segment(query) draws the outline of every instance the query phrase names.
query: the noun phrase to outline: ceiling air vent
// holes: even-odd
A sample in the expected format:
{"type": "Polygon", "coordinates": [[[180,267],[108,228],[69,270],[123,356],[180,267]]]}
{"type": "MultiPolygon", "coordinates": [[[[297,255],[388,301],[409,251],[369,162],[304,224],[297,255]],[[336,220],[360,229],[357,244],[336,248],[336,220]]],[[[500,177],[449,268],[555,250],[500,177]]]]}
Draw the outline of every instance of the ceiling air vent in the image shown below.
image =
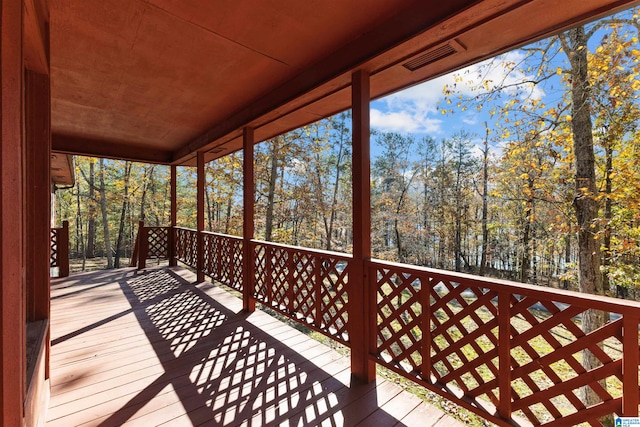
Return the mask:
{"type": "Polygon", "coordinates": [[[414,71],[418,69],[452,55],[460,51],[464,50],[463,46],[454,40],[434,48],[419,56],[403,64],[404,67],[411,71],[414,71]]]}

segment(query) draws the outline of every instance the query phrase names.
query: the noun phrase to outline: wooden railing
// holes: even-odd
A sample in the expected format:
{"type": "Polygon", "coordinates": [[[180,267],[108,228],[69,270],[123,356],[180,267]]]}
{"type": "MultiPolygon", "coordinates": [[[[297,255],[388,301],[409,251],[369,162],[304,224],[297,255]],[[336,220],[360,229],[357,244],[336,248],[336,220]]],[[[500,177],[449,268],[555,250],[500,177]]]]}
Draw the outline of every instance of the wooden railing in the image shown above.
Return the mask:
{"type": "Polygon", "coordinates": [[[213,279],[239,291],[243,291],[243,278],[242,273],[243,263],[242,248],[243,243],[242,238],[217,233],[203,232],[204,263],[203,261],[204,273],[213,279]]]}
{"type": "Polygon", "coordinates": [[[175,258],[179,261],[190,267],[195,268],[197,267],[197,230],[192,229],[175,227],[174,230],[175,254],[175,258]]]}
{"type": "MultiPolygon", "coordinates": [[[[365,261],[369,292],[371,336],[367,353],[372,360],[499,425],[602,425],[598,419],[607,414],[636,417],[640,403],[639,369],[640,359],[640,303],[375,260],[365,261]],[[610,319],[603,327],[587,333],[583,332],[581,322],[586,312],[599,312],[610,319]],[[601,401],[587,407],[579,397],[584,389],[591,389],[601,401]],[[583,368],[582,357],[590,352],[600,364],[589,369],[583,368]]],[[[251,240],[252,264],[249,288],[242,284],[242,238],[202,232],[205,274],[245,292],[266,306],[349,346],[349,273],[353,258],[349,255],[251,240]]],[[[174,252],[177,259],[195,268],[198,232],[175,227],[174,252]]]]}
{"type": "Polygon", "coordinates": [[[136,266],[140,269],[145,268],[147,259],[166,260],[171,257],[172,242],[173,238],[172,227],[146,227],[143,221],[140,221],[136,240],[130,262],[130,266],[136,266]]]}
{"type": "Polygon", "coordinates": [[[347,310],[347,287],[350,256],[339,253],[307,249],[298,247],[253,240],[252,245],[255,263],[255,281],[254,296],[260,302],[273,309],[346,345],[349,343],[347,328],[348,315],[347,310]]]}
{"type": "Polygon", "coordinates": [[[58,267],[58,277],[65,277],[69,276],[69,240],[68,221],[63,221],[62,227],[55,228],[51,228],[50,251],[50,267],[58,267]]]}
{"type": "Polygon", "coordinates": [[[637,417],[639,401],[638,371],[639,357],[638,323],[640,318],[640,304],[632,302],[404,265],[372,260],[369,264],[377,293],[375,358],[377,362],[403,375],[498,424],[509,425],[514,415],[527,419],[534,425],[576,425],[585,422],[600,426],[599,417],[613,413],[637,417]],[[600,311],[611,319],[604,327],[585,334],[580,327],[582,317],[589,310],[600,311]],[[603,401],[587,408],[578,397],[584,387],[590,387],[603,401]],[[591,352],[600,362],[600,366],[588,371],[580,364],[585,351],[591,352]]]}
{"type": "MultiPolygon", "coordinates": [[[[215,280],[239,291],[243,290],[242,271],[242,238],[216,233],[202,232],[203,244],[203,265],[204,273],[215,280]]],[[[175,227],[173,238],[175,243],[174,250],[175,258],[189,267],[197,268],[197,244],[198,234],[197,230],[192,229],[175,227]]]]}

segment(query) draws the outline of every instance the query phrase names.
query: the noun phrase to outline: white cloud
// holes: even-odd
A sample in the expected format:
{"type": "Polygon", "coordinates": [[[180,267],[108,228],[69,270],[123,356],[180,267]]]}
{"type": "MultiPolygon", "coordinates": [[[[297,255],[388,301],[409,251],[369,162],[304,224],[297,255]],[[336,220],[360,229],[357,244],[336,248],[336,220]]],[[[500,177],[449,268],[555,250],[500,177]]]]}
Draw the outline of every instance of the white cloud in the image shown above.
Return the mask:
{"type": "Polygon", "coordinates": [[[471,115],[462,119],[463,122],[468,125],[473,126],[479,123],[477,115],[471,115]]]}
{"type": "Polygon", "coordinates": [[[409,110],[393,111],[384,112],[373,107],[370,112],[371,126],[376,129],[389,132],[408,133],[440,133],[441,120],[432,118],[428,118],[425,114],[416,113],[409,110]]]}

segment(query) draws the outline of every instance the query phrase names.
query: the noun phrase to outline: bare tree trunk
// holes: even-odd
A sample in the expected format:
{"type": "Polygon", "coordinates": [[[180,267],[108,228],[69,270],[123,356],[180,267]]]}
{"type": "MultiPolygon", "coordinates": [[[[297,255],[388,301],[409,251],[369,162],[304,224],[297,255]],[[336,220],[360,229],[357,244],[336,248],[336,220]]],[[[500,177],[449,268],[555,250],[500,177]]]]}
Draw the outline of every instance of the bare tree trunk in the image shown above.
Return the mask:
{"type": "MultiPolygon", "coordinates": [[[[604,292],[600,263],[601,257],[600,244],[596,238],[598,230],[598,209],[593,138],[593,127],[590,115],[590,86],[588,78],[587,39],[584,27],[578,27],[568,32],[570,50],[567,54],[570,60],[572,77],[572,86],[571,91],[572,103],[571,107],[572,117],[571,126],[573,138],[576,172],[576,191],[573,203],[578,227],[578,250],[579,282],[580,291],[602,296],[604,292]]],[[[588,310],[583,314],[582,328],[585,333],[589,333],[603,326],[608,321],[608,314],[597,310],[588,310]]],[[[584,369],[591,370],[601,365],[600,360],[588,350],[582,352],[584,369]]],[[[600,398],[588,386],[582,389],[582,398],[585,405],[590,406],[600,402],[600,398]]],[[[612,423],[612,419],[604,421],[606,425],[612,423]]]]}
{"type": "Polygon", "coordinates": [[[87,258],[95,258],[95,241],[96,233],[95,218],[96,214],[95,197],[95,172],[93,159],[89,159],[89,201],[88,199],[89,214],[87,230],[87,242],[85,254],[87,258]]]}
{"type": "Polygon", "coordinates": [[[103,224],[104,238],[107,261],[107,269],[113,269],[113,261],[108,219],[108,214],[106,196],[106,189],[104,176],[105,172],[104,167],[104,159],[99,159],[99,176],[100,186],[99,190],[100,198],[100,202],[103,224]]]}
{"type": "Polygon", "coordinates": [[[488,144],[489,129],[485,121],[486,134],[483,153],[483,183],[481,227],[482,233],[482,249],[479,273],[480,276],[484,276],[486,269],[488,245],[488,151],[489,153],[488,144]]]}
{"type": "MultiPolygon", "coordinates": [[[[568,230],[565,242],[564,265],[564,270],[565,275],[569,270],[569,266],[571,262],[571,246],[572,226],[571,221],[567,220],[567,228],[568,230]]],[[[569,288],[569,280],[566,278],[562,281],[563,289],[568,290],[569,288]]]]}
{"type": "MultiPolygon", "coordinates": [[[[605,219],[603,265],[604,269],[603,278],[603,287],[604,291],[611,291],[611,285],[609,279],[608,268],[611,264],[612,255],[611,248],[611,221],[613,216],[612,211],[612,201],[611,197],[612,193],[613,154],[612,142],[607,141],[605,149],[606,162],[605,179],[605,196],[604,221],[605,219]]],[[[616,286],[616,296],[619,298],[627,298],[627,288],[622,286],[616,286]]]]}
{"type": "Polygon", "coordinates": [[[460,273],[462,266],[462,260],[461,237],[461,219],[459,211],[455,217],[455,246],[454,250],[455,254],[455,271],[460,273]]]}
{"type": "Polygon", "coordinates": [[[398,260],[402,263],[407,263],[407,250],[403,245],[403,241],[402,234],[399,227],[399,217],[402,210],[404,206],[405,197],[407,192],[410,185],[410,181],[409,183],[403,183],[402,191],[396,206],[396,210],[394,220],[394,229],[396,241],[398,260]]]}
{"type": "Polygon", "coordinates": [[[460,146],[456,147],[457,151],[456,178],[454,190],[455,194],[455,201],[454,224],[455,228],[454,232],[455,238],[454,244],[455,266],[455,272],[462,272],[462,220],[464,213],[462,187],[463,152],[460,146]]]}
{"type": "Polygon", "coordinates": [[[153,181],[153,175],[155,166],[150,166],[150,170],[144,167],[144,171],[142,187],[142,192],[140,204],[139,221],[146,221],[146,202],[147,194],[149,183],[153,181]]]}
{"type": "Polygon", "coordinates": [[[225,234],[229,234],[230,232],[230,223],[232,211],[234,195],[234,191],[231,191],[227,200],[227,205],[225,223],[225,234]]]}
{"type": "Polygon", "coordinates": [[[332,250],[332,239],[334,231],[334,227],[336,220],[337,206],[343,162],[345,150],[345,134],[346,136],[345,127],[346,115],[344,114],[340,116],[342,121],[340,125],[340,133],[338,151],[336,158],[335,172],[333,186],[333,191],[331,203],[331,209],[329,221],[327,228],[327,242],[325,249],[328,250],[332,250]]]}
{"type": "Polygon", "coordinates": [[[324,226],[325,238],[324,245],[321,241],[322,246],[329,250],[331,245],[331,236],[329,228],[329,221],[331,214],[327,213],[327,209],[324,198],[324,193],[321,164],[322,160],[319,152],[314,152],[314,167],[315,165],[313,187],[315,195],[315,201],[318,205],[318,210],[322,216],[324,226]]]}
{"type": "Polygon", "coordinates": [[[115,258],[114,265],[115,269],[120,267],[120,258],[122,246],[122,242],[124,235],[124,229],[126,221],[126,216],[128,208],[129,202],[129,185],[132,163],[128,161],[125,164],[125,169],[123,179],[124,184],[123,193],[123,200],[120,219],[119,228],[116,245],[115,258]]]}
{"type": "Polygon", "coordinates": [[[279,139],[279,136],[271,140],[271,160],[270,165],[268,186],[267,203],[265,221],[265,240],[270,241],[272,237],[274,214],[274,207],[275,193],[278,174],[279,139]]]}
{"type": "MultiPolygon", "coordinates": [[[[171,186],[170,180],[166,180],[164,187],[162,202],[162,210],[161,208],[162,216],[161,221],[159,217],[156,213],[156,226],[160,226],[160,221],[164,224],[169,220],[170,214],[169,209],[167,209],[167,205],[170,204],[170,184],[171,186]]],[[[153,193],[155,196],[155,186],[151,188],[154,189],[153,193]]]]}
{"type": "Polygon", "coordinates": [[[80,189],[80,180],[76,180],[76,191],[77,189],[76,198],[77,207],[76,222],[76,251],[82,253],[82,271],[84,271],[86,266],[86,254],[84,242],[83,227],[82,219],[81,214],[80,189]]]}
{"type": "Polygon", "coordinates": [[[208,227],[209,231],[213,230],[213,214],[210,197],[210,192],[205,186],[205,199],[206,205],[207,219],[208,227]]]}

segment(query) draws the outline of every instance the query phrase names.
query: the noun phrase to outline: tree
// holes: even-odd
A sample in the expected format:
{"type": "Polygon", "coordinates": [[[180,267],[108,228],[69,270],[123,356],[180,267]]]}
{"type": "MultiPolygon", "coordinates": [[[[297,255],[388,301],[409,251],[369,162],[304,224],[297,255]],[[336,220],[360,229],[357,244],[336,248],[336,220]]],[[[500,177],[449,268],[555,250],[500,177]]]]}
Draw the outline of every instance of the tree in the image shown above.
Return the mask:
{"type": "Polygon", "coordinates": [[[470,176],[474,173],[475,161],[471,158],[470,147],[470,134],[464,131],[459,131],[451,138],[452,154],[453,154],[452,163],[454,178],[453,196],[455,201],[452,215],[454,219],[455,227],[454,251],[455,267],[455,271],[461,272],[463,260],[468,270],[470,265],[463,252],[462,241],[464,220],[469,209],[469,200],[471,196],[470,176]]]}
{"type": "Polygon", "coordinates": [[[110,269],[114,268],[110,236],[108,212],[107,197],[107,192],[105,182],[105,176],[106,172],[105,167],[105,160],[101,158],[99,161],[99,188],[100,206],[102,215],[105,249],[107,261],[107,268],[110,269]]]}
{"type": "Polygon", "coordinates": [[[82,212],[81,207],[80,197],[81,193],[80,188],[80,182],[78,179],[76,182],[76,204],[77,208],[76,215],[76,227],[77,233],[76,248],[76,252],[81,251],[82,257],[82,269],[84,270],[86,263],[86,254],[84,242],[83,229],[83,224],[81,212],[82,212]]]}
{"type": "Polygon", "coordinates": [[[612,31],[604,36],[602,42],[589,57],[589,78],[592,83],[592,107],[596,142],[603,152],[601,161],[596,157],[596,169],[605,183],[599,185],[603,194],[604,204],[601,233],[603,242],[602,249],[603,289],[614,291],[618,297],[626,297],[628,286],[636,282],[640,277],[635,268],[627,266],[637,265],[637,258],[629,257],[631,244],[623,248],[617,243],[631,240],[634,233],[626,220],[620,221],[618,215],[627,216],[638,208],[634,194],[638,192],[637,177],[634,173],[634,166],[637,162],[635,137],[640,109],[638,102],[640,52],[636,48],[638,40],[621,26],[614,26],[612,31]]]}
{"type": "Polygon", "coordinates": [[[432,266],[434,258],[432,248],[434,241],[433,236],[437,227],[434,226],[436,219],[433,210],[433,199],[436,191],[432,187],[432,175],[435,169],[436,141],[430,137],[426,137],[419,141],[418,148],[418,157],[416,168],[419,172],[419,179],[422,186],[420,205],[419,232],[418,231],[419,239],[416,252],[416,263],[419,265],[432,266]]]}
{"type": "Polygon", "coordinates": [[[417,171],[409,156],[415,143],[412,137],[390,132],[381,132],[376,134],[377,143],[383,148],[381,155],[376,158],[373,164],[372,207],[372,222],[378,233],[373,236],[377,252],[383,253],[392,249],[395,253],[394,260],[401,262],[409,262],[412,233],[415,228],[416,211],[409,203],[409,193],[414,179],[417,175],[417,171]]]}
{"type": "MultiPolygon", "coordinates": [[[[633,28],[635,34],[631,39],[637,43],[638,22],[627,13],[599,21],[587,27],[581,26],[521,50],[520,56],[512,55],[489,62],[478,68],[478,74],[474,84],[475,96],[465,99],[460,95],[458,105],[463,110],[470,105],[480,109],[489,103],[496,105],[496,100],[508,96],[509,100],[493,111],[504,123],[510,120],[509,114],[517,110],[527,116],[527,122],[537,124],[529,130],[556,142],[558,147],[568,150],[573,158],[574,175],[574,217],[578,238],[578,283],[581,291],[596,294],[604,294],[603,278],[601,272],[600,193],[596,171],[596,148],[593,135],[599,130],[594,127],[592,115],[598,111],[593,107],[603,102],[594,97],[611,91],[602,91],[602,81],[611,82],[616,80],[615,71],[619,66],[599,68],[605,76],[603,80],[595,79],[590,70],[594,64],[594,56],[590,54],[589,41],[597,37],[605,39],[622,25],[633,28]],[[541,101],[540,91],[559,89],[563,91],[557,104],[550,107],[541,101]],[[490,79],[488,70],[500,67],[507,72],[501,81],[494,81],[490,79]],[[559,66],[564,56],[567,69],[559,66]],[[558,75],[563,85],[558,86],[558,75]]],[[[582,325],[583,329],[587,334],[603,325],[609,315],[598,311],[590,310],[583,314],[582,325]]],[[[583,355],[583,364],[588,369],[592,369],[600,363],[588,350],[583,355]]],[[[583,390],[583,399],[588,406],[601,400],[591,390],[583,390]]],[[[444,91],[450,101],[460,89],[446,86],[444,91]]],[[[631,49],[618,41],[612,52],[626,50],[635,55],[631,49]]],[[[618,86],[616,90],[620,96],[625,92],[618,86]]],[[[455,83],[465,84],[460,76],[455,83]]],[[[595,51],[604,49],[601,44],[595,51]]]]}

